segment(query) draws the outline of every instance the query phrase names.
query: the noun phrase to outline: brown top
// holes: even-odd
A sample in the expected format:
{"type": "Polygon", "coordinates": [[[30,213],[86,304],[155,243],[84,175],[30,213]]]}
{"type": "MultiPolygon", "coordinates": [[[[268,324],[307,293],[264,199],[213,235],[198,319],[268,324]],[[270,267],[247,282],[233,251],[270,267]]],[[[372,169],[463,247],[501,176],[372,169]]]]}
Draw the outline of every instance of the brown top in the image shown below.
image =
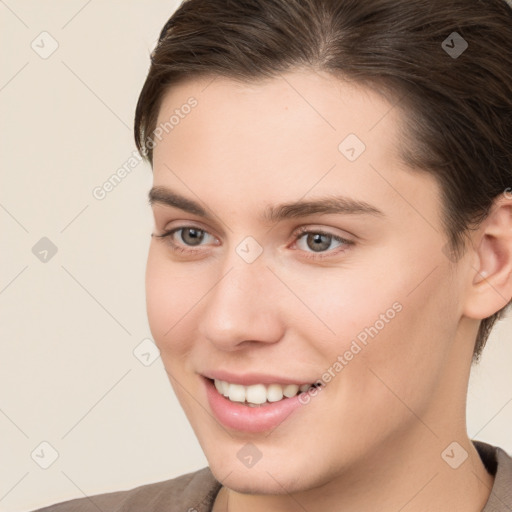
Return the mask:
{"type": "MultiPolygon", "coordinates": [[[[96,495],[89,497],[75,499],[49,506],[32,512],[189,512],[211,512],[215,498],[221,487],[221,483],[216,480],[208,467],[168,480],[140,486],[132,489],[96,495]]],[[[512,457],[502,449],[480,441],[473,442],[488,472],[496,477],[491,494],[482,512],[512,512],[512,457]]]]}

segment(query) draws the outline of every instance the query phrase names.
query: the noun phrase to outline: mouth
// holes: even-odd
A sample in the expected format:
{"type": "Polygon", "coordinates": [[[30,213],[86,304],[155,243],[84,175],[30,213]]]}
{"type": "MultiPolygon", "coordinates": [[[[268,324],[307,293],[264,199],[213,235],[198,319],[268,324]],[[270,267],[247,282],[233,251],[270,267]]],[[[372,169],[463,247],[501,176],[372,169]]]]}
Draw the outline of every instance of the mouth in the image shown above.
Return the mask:
{"type": "Polygon", "coordinates": [[[290,383],[291,384],[266,384],[260,383],[247,386],[218,379],[208,379],[213,383],[218,393],[232,402],[240,403],[249,407],[259,407],[266,406],[272,403],[279,402],[287,398],[291,398],[301,393],[306,392],[313,388],[320,387],[317,383],[299,385],[290,383]]]}
{"type": "MultiPolygon", "coordinates": [[[[251,377],[249,382],[245,385],[235,382],[207,377],[203,375],[202,379],[205,386],[206,396],[211,413],[223,426],[231,430],[242,432],[259,433],[272,431],[296,414],[306,414],[306,412],[297,412],[309,410],[311,406],[304,405],[322,400],[316,387],[323,387],[319,384],[273,383],[269,380],[265,383],[259,383],[257,377],[251,377]],[[313,390],[310,397],[306,395],[313,390]],[[306,396],[307,400],[302,399],[306,396]]],[[[248,378],[237,378],[237,380],[249,380],[248,378]]]]}

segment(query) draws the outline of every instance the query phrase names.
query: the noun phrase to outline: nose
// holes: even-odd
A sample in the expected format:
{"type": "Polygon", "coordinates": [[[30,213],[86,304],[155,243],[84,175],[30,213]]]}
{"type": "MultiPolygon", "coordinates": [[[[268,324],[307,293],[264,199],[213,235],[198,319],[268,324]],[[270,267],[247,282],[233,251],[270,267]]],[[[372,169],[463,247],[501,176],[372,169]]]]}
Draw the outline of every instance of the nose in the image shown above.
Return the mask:
{"type": "Polygon", "coordinates": [[[284,321],[279,298],[280,293],[278,280],[275,276],[267,267],[263,260],[257,260],[249,264],[239,258],[236,254],[225,267],[223,273],[219,275],[212,289],[203,300],[203,309],[201,313],[198,328],[200,334],[217,348],[224,351],[234,351],[252,345],[277,343],[283,337],[284,321]]]}

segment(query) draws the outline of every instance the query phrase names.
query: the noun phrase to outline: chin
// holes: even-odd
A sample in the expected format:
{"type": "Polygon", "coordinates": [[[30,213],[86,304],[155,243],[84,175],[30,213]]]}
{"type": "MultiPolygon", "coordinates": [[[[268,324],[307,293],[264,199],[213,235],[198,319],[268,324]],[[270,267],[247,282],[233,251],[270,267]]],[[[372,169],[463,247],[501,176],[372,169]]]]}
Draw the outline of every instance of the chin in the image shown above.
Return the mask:
{"type": "Polygon", "coordinates": [[[256,471],[256,469],[248,470],[233,470],[226,478],[224,470],[220,475],[212,467],[212,471],[216,479],[224,478],[223,485],[234,491],[244,494],[265,495],[281,495],[303,491],[309,488],[306,482],[298,482],[296,475],[284,475],[280,472],[275,471],[276,476],[272,473],[268,473],[264,470],[256,471]]]}
{"type": "Polygon", "coordinates": [[[262,459],[251,468],[246,468],[235,458],[233,463],[228,460],[232,457],[225,455],[219,458],[208,458],[210,468],[215,478],[229,488],[239,493],[248,494],[279,495],[304,491],[319,486],[322,482],[317,482],[312,474],[307,472],[307,468],[300,467],[292,457],[288,457],[280,463],[268,459],[265,463],[262,459]]]}

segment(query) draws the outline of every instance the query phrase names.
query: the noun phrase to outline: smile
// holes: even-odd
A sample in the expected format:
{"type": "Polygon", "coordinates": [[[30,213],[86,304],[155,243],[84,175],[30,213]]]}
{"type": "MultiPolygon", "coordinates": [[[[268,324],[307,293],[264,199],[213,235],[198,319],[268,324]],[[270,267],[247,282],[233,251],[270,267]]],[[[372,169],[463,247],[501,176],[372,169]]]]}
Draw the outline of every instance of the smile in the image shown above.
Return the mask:
{"type": "Polygon", "coordinates": [[[288,384],[284,385],[278,384],[272,384],[268,385],[262,384],[256,384],[248,386],[232,383],[214,378],[214,384],[219,394],[227,398],[232,402],[239,402],[251,407],[258,407],[266,404],[280,401],[284,398],[290,398],[295,396],[300,393],[308,391],[311,388],[317,386],[314,384],[305,384],[301,385],[293,384],[288,384]]]}

